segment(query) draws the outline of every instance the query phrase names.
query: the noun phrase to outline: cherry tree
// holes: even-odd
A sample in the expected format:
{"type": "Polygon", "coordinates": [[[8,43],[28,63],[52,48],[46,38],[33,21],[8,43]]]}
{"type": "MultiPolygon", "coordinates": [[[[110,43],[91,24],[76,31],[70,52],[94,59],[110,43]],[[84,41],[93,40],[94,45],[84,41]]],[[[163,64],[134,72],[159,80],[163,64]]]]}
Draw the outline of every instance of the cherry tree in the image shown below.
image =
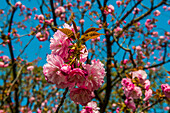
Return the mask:
{"type": "Polygon", "coordinates": [[[115,1],[111,0],[37,0],[1,0],[2,4],[0,8],[0,70],[0,112],[24,113],[28,113],[36,112],[40,113],[49,112],[67,112],[88,113],[137,112],[141,113],[161,111],[160,112],[170,111],[170,78],[169,74],[170,58],[170,30],[169,32],[170,24],[169,14],[170,10],[170,0],[119,0],[115,1]]]}

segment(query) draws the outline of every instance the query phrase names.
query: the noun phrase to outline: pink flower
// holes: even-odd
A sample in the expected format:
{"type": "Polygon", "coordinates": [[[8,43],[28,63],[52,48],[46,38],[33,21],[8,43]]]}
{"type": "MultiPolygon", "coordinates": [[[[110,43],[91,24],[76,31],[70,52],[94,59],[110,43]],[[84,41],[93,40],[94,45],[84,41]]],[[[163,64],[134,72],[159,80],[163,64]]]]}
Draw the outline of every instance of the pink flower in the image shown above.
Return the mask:
{"type": "Polygon", "coordinates": [[[154,15],[157,16],[161,15],[160,14],[160,12],[161,11],[158,10],[154,11],[154,15]]]}
{"type": "Polygon", "coordinates": [[[86,78],[85,77],[84,71],[79,68],[75,68],[72,70],[71,71],[68,76],[68,79],[67,80],[72,83],[73,82],[80,83],[84,82],[86,78]]]}
{"type": "Polygon", "coordinates": [[[79,84],[80,86],[83,85],[85,86],[91,91],[98,89],[102,84],[104,81],[103,81],[105,74],[104,64],[102,64],[99,60],[95,61],[97,60],[92,60],[91,63],[91,65],[87,64],[83,66],[86,71],[87,69],[87,74],[86,78],[87,77],[86,81],[83,82],[85,83],[81,83],[79,84]]]}
{"type": "Polygon", "coordinates": [[[92,92],[85,87],[80,87],[78,88],[74,88],[70,90],[70,96],[71,100],[72,100],[76,103],[78,104],[85,105],[90,101],[91,101],[91,100],[94,96],[93,92],[92,92]]]}
{"type": "Polygon", "coordinates": [[[0,67],[4,67],[5,64],[3,64],[5,63],[0,61],[0,67]]]}
{"type": "Polygon", "coordinates": [[[15,7],[19,7],[17,6],[21,7],[22,3],[19,1],[15,3],[15,7]]]}
{"type": "Polygon", "coordinates": [[[165,111],[170,110],[170,107],[168,106],[163,109],[165,110],[167,110],[165,111]]]}
{"type": "Polygon", "coordinates": [[[87,59],[88,53],[88,51],[85,45],[84,48],[79,52],[81,53],[80,56],[80,62],[85,62],[87,59]]]}
{"type": "Polygon", "coordinates": [[[32,71],[34,68],[34,66],[28,66],[27,69],[28,71],[32,71]]]}
{"type": "Polygon", "coordinates": [[[132,97],[133,99],[137,99],[141,97],[142,96],[142,92],[140,87],[135,86],[133,89],[134,90],[129,90],[125,89],[124,92],[125,96],[128,97],[132,97]]]}
{"type": "Polygon", "coordinates": [[[114,6],[110,4],[108,7],[108,12],[111,13],[114,11],[114,6]]]}
{"type": "Polygon", "coordinates": [[[40,41],[46,41],[48,39],[49,33],[48,31],[44,31],[43,33],[39,32],[36,34],[36,38],[40,41]]]}
{"type": "Polygon", "coordinates": [[[167,84],[163,84],[162,83],[161,88],[167,98],[170,98],[170,86],[167,84]]]}
{"type": "Polygon", "coordinates": [[[47,56],[47,61],[48,63],[43,66],[43,72],[47,81],[51,83],[56,84],[57,87],[60,88],[65,88],[71,86],[72,84],[71,85],[68,81],[67,83],[66,75],[63,74],[60,70],[62,66],[63,64],[64,66],[64,62],[63,60],[60,56],[52,54],[47,56]]]}
{"type": "Polygon", "coordinates": [[[130,97],[126,99],[125,102],[126,106],[131,109],[133,110],[133,113],[136,109],[136,106],[132,97],[130,97]]]}
{"type": "Polygon", "coordinates": [[[55,13],[56,15],[60,15],[60,14],[65,12],[65,8],[63,6],[59,6],[56,10],[55,8],[55,13]]]}
{"type": "Polygon", "coordinates": [[[71,66],[67,65],[69,64],[66,64],[62,65],[62,66],[60,70],[65,73],[68,74],[69,74],[71,70],[71,66]]]}
{"type": "Polygon", "coordinates": [[[84,24],[84,19],[80,19],[79,22],[80,24],[84,24]]]}
{"type": "Polygon", "coordinates": [[[129,78],[123,78],[121,82],[122,85],[128,90],[133,90],[135,86],[131,81],[131,79],[129,78]]]}
{"type": "Polygon", "coordinates": [[[142,47],[138,46],[137,45],[136,50],[140,51],[138,50],[141,50],[141,48],[142,47]]]}
{"type": "Polygon", "coordinates": [[[170,20],[168,20],[168,24],[170,25],[170,20]]]}
{"type": "Polygon", "coordinates": [[[133,14],[138,14],[140,10],[139,8],[134,8],[133,14]]]}
{"type": "Polygon", "coordinates": [[[99,111],[97,111],[101,108],[97,107],[97,103],[93,101],[92,101],[90,102],[89,102],[85,108],[86,109],[82,109],[81,113],[99,113],[99,111]]]}
{"type": "Polygon", "coordinates": [[[158,37],[158,32],[154,32],[156,31],[152,32],[152,37],[158,37]]]}
{"type": "Polygon", "coordinates": [[[150,85],[150,81],[149,80],[145,80],[144,84],[144,88],[147,90],[149,90],[150,85]]]}
{"type": "Polygon", "coordinates": [[[91,2],[90,1],[86,1],[84,6],[91,6],[91,2]]]}
{"type": "Polygon", "coordinates": [[[150,98],[152,97],[152,90],[150,88],[149,90],[145,90],[145,98],[142,100],[146,101],[150,98]]]}
{"type": "Polygon", "coordinates": [[[135,77],[139,79],[141,83],[143,83],[147,76],[146,72],[142,70],[138,70],[138,71],[131,72],[133,80],[135,77]]]}
{"type": "Polygon", "coordinates": [[[123,64],[126,64],[128,61],[128,59],[124,59],[126,60],[123,60],[123,64]]]}
{"type": "MultiPolygon", "coordinates": [[[[66,59],[68,58],[69,52],[68,54],[69,50],[69,47],[68,49],[70,42],[70,41],[66,35],[62,32],[58,30],[57,31],[53,36],[55,37],[53,38],[51,38],[50,41],[51,42],[50,45],[50,49],[51,49],[53,54],[59,55],[61,58],[66,59]]],[[[64,28],[69,28],[70,26],[65,25],[64,28]]]]}
{"type": "Polygon", "coordinates": [[[40,23],[43,23],[44,17],[44,15],[40,14],[39,16],[38,14],[38,19],[40,23]]]}
{"type": "Polygon", "coordinates": [[[116,3],[118,6],[119,8],[121,4],[122,6],[122,2],[120,1],[116,1],[116,3]]]}
{"type": "Polygon", "coordinates": [[[34,101],[36,99],[33,97],[32,96],[29,100],[30,103],[34,101]]]}
{"type": "Polygon", "coordinates": [[[3,59],[4,62],[6,62],[10,61],[9,57],[5,55],[4,55],[2,59],[3,59]]]}

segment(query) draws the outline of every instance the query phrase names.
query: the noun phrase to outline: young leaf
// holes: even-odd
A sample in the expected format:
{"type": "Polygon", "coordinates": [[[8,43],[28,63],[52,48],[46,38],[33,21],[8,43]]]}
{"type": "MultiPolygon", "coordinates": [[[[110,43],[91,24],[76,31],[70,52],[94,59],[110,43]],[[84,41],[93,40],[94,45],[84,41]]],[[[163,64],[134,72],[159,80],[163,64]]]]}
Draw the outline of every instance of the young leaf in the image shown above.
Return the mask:
{"type": "Polygon", "coordinates": [[[57,29],[59,30],[69,37],[70,38],[75,39],[75,36],[73,31],[69,29],[65,28],[61,29],[62,28],[57,29]]]}
{"type": "Polygon", "coordinates": [[[84,33],[81,37],[81,40],[85,42],[89,40],[90,39],[94,39],[100,36],[101,35],[105,35],[94,31],[90,31],[92,32],[89,32],[85,34],[84,33]]]}
{"type": "Polygon", "coordinates": [[[88,29],[87,29],[84,34],[85,34],[92,31],[98,31],[102,29],[103,28],[98,28],[92,27],[88,29]]]}
{"type": "Polygon", "coordinates": [[[75,32],[76,34],[77,32],[77,27],[75,22],[73,21],[72,21],[75,32]]]}

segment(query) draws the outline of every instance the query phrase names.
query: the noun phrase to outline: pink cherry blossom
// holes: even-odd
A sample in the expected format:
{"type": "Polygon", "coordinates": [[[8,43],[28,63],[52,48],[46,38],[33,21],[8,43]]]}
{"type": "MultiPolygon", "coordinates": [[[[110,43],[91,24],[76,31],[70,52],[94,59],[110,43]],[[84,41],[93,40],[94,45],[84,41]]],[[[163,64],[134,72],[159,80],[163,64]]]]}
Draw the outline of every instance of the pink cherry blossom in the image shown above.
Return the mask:
{"type": "Polygon", "coordinates": [[[0,67],[4,67],[4,62],[0,61],[0,67]]]}
{"type": "Polygon", "coordinates": [[[131,72],[133,80],[135,77],[139,79],[141,83],[143,83],[147,76],[146,72],[142,70],[138,70],[138,71],[131,72]]]}
{"type": "MultiPolygon", "coordinates": [[[[68,49],[70,42],[70,41],[66,35],[62,32],[59,30],[53,35],[54,37],[55,38],[51,38],[50,41],[51,42],[50,45],[50,49],[51,49],[53,54],[59,55],[61,58],[66,59],[68,58],[69,52],[68,54],[69,50],[69,47],[68,49]]],[[[64,24],[64,26],[62,27],[70,29],[71,28],[68,24],[64,24]]]]}
{"type": "Polygon", "coordinates": [[[2,59],[3,59],[4,62],[6,62],[10,61],[9,57],[5,55],[4,55],[2,59]]]}
{"type": "Polygon", "coordinates": [[[69,64],[66,64],[62,65],[62,66],[60,70],[65,73],[68,74],[69,74],[71,70],[71,66],[67,65],[69,64]]]}
{"type": "Polygon", "coordinates": [[[133,90],[135,86],[131,81],[131,79],[129,78],[123,78],[121,82],[121,83],[124,87],[125,88],[129,91],[133,90]]]}
{"type": "Polygon", "coordinates": [[[48,63],[43,66],[43,72],[47,81],[51,83],[56,84],[57,87],[60,88],[65,88],[71,86],[72,84],[71,85],[68,81],[67,83],[66,75],[63,74],[60,70],[62,66],[64,63],[63,59],[59,56],[57,55],[52,54],[47,56],[47,61],[48,63]]]}
{"type": "Polygon", "coordinates": [[[81,113],[100,113],[98,110],[101,108],[97,107],[97,103],[93,101],[92,101],[90,102],[89,102],[85,108],[86,109],[82,109],[81,113]]]}
{"type": "Polygon", "coordinates": [[[87,87],[88,89],[92,91],[97,89],[101,86],[104,81],[103,81],[105,74],[104,64],[102,64],[99,60],[95,61],[97,60],[92,60],[91,63],[91,65],[87,64],[83,64],[85,65],[83,66],[86,71],[87,69],[87,77],[86,81],[83,82],[85,83],[81,83],[78,85],[83,85],[87,87]]]}
{"type": "Polygon", "coordinates": [[[140,51],[138,50],[141,50],[141,48],[142,47],[138,46],[137,45],[136,50],[140,51]]]}
{"type": "Polygon", "coordinates": [[[116,3],[118,6],[119,8],[121,4],[122,6],[122,1],[118,1],[120,0],[116,1],[116,3]]]}
{"type": "Polygon", "coordinates": [[[85,62],[87,59],[88,53],[88,51],[85,45],[84,47],[80,52],[80,62],[85,62]]]}
{"type": "Polygon", "coordinates": [[[84,19],[80,19],[79,22],[80,24],[84,24],[84,19]]]}
{"type": "Polygon", "coordinates": [[[144,88],[147,90],[149,90],[150,85],[150,81],[149,80],[145,80],[144,84],[144,88]]]}
{"type": "Polygon", "coordinates": [[[170,86],[167,84],[163,84],[162,83],[161,88],[167,98],[170,98],[170,86]]]}
{"type": "Polygon", "coordinates": [[[74,88],[70,90],[70,96],[71,100],[73,100],[76,104],[87,105],[87,103],[91,101],[91,100],[94,96],[93,92],[92,92],[88,89],[85,87],[81,87],[77,88],[74,88]]]}
{"type": "Polygon", "coordinates": [[[152,90],[150,88],[149,90],[145,90],[145,98],[142,100],[146,101],[150,98],[152,97],[152,90]]]}
{"type": "Polygon", "coordinates": [[[27,69],[28,71],[32,71],[34,68],[34,66],[28,66],[27,69]]]}
{"type": "Polygon", "coordinates": [[[84,6],[91,6],[91,2],[90,1],[86,1],[84,6]]]}
{"type": "Polygon", "coordinates": [[[140,10],[139,8],[134,8],[133,14],[138,14],[140,10]]]}
{"type": "Polygon", "coordinates": [[[108,7],[108,12],[110,13],[114,12],[114,6],[110,4],[108,7]]]}
{"type": "Polygon", "coordinates": [[[157,16],[161,15],[160,14],[160,12],[161,11],[158,10],[154,11],[154,15],[157,16]]]}
{"type": "Polygon", "coordinates": [[[21,7],[22,3],[19,1],[15,3],[15,7],[19,7],[17,6],[21,7]]]}
{"type": "Polygon", "coordinates": [[[126,99],[125,102],[126,106],[131,109],[133,110],[133,113],[136,109],[136,106],[132,97],[130,97],[126,99]]]}
{"type": "Polygon", "coordinates": [[[72,83],[72,82],[81,83],[85,81],[86,79],[85,75],[83,70],[79,68],[75,68],[72,70],[71,71],[69,74],[67,80],[68,78],[68,81],[72,83]]]}
{"type": "Polygon", "coordinates": [[[126,97],[132,97],[133,99],[137,99],[141,97],[142,96],[142,92],[140,87],[135,86],[133,89],[134,90],[130,90],[124,89],[124,93],[126,97]]]}

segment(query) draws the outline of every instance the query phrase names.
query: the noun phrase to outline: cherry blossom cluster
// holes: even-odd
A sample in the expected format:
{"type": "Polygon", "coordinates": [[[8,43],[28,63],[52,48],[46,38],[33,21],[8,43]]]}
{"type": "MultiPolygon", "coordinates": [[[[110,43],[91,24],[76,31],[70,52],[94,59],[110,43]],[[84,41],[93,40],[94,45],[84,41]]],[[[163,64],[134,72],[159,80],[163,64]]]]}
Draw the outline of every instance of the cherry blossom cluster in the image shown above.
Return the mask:
{"type": "MultiPolygon", "coordinates": [[[[85,105],[94,97],[94,95],[93,91],[96,90],[102,85],[105,74],[104,64],[102,64],[99,60],[95,60],[95,59],[91,61],[91,65],[89,64],[85,64],[86,60],[87,60],[88,52],[85,45],[79,44],[73,39],[64,34],[61,30],[57,30],[54,35],[54,38],[51,38],[50,43],[51,54],[47,56],[47,62],[48,63],[43,66],[43,72],[47,81],[51,83],[56,84],[57,88],[66,88],[68,87],[70,91],[70,97],[74,102],[78,104],[85,105]]],[[[68,24],[64,24],[63,27],[72,30],[75,34],[75,32],[72,25],[71,28],[68,24]]]]}
{"type": "Polygon", "coordinates": [[[9,65],[9,62],[10,60],[8,56],[4,55],[2,56],[0,56],[0,66],[1,68],[6,67],[10,66],[9,65]]]}
{"type": "Polygon", "coordinates": [[[134,111],[136,110],[136,106],[134,100],[134,99],[138,99],[142,97],[142,89],[144,89],[145,93],[145,99],[144,97],[143,101],[148,101],[149,99],[152,95],[152,90],[148,87],[150,87],[150,82],[147,78],[146,80],[147,76],[146,72],[142,70],[137,70],[139,71],[134,71],[129,74],[131,74],[131,78],[123,78],[121,82],[121,83],[123,86],[124,93],[126,97],[125,103],[127,107],[133,110],[134,111]],[[137,81],[139,82],[134,82],[137,81]]]}

